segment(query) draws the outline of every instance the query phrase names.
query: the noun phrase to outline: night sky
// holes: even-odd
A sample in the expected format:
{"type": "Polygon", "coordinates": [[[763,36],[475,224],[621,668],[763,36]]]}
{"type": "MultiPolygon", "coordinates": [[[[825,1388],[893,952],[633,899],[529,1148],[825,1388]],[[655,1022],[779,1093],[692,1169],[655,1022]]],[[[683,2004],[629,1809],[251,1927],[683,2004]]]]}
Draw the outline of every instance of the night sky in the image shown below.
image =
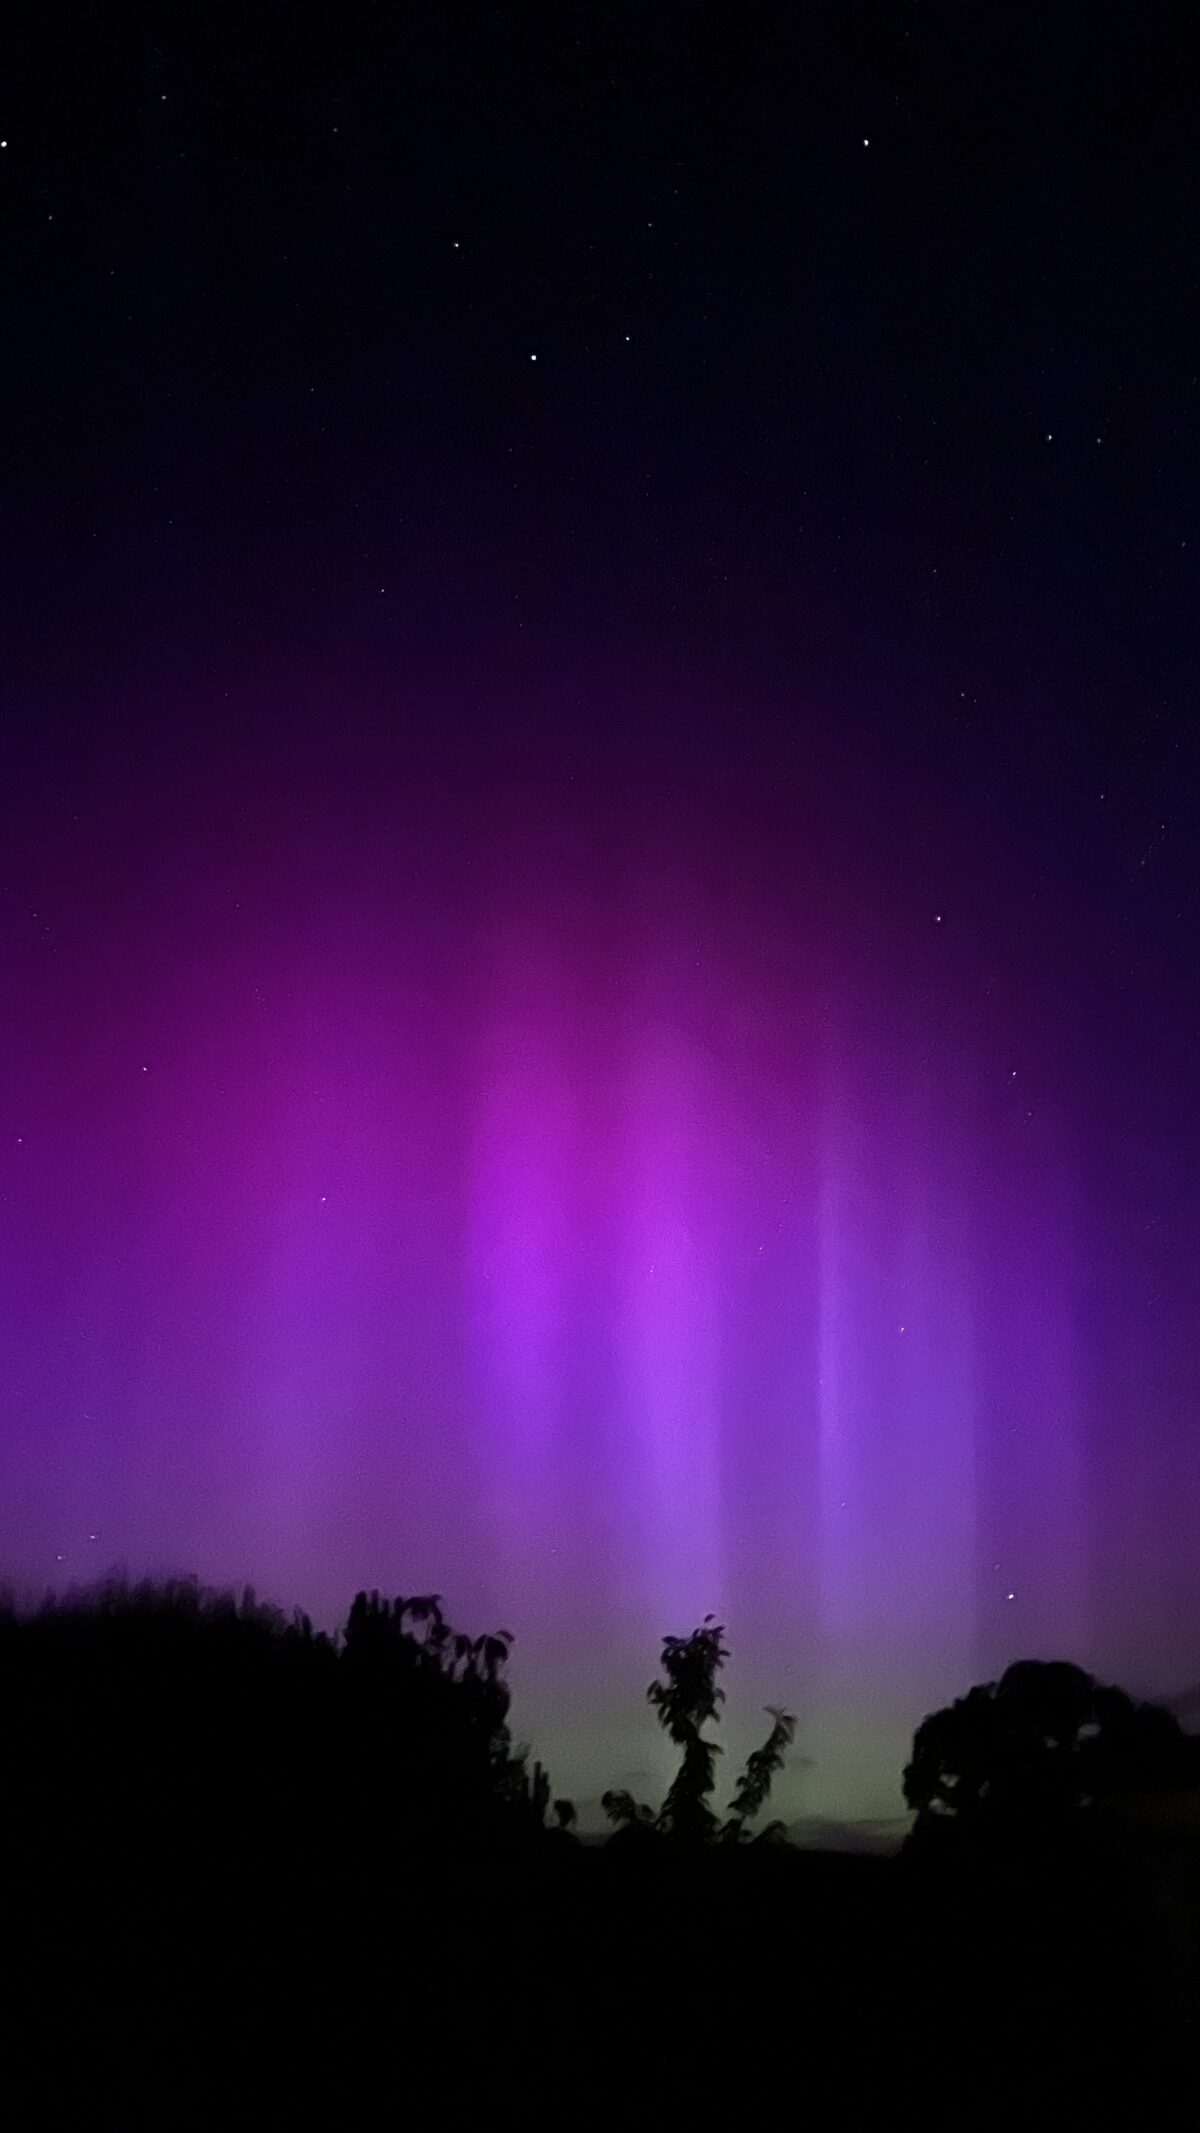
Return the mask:
{"type": "Polygon", "coordinates": [[[1200,177],[1186,11],[1096,4],[693,7],[9,8],[0,71],[2,771],[0,782],[0,1570],[32,1586],[180,1568],[338,1620],[358,1587],[440,1592],[456,1626],[513,1630],[517,1725],[580,1801],[663,1769],[643,1695],[663,1632],[725,1622],[733,1745],[769,1698],[801,1714],[782,1811],[851,1824],[896,1814],[906,1741],[921,1712],[1021,1655],[1071,1656],[1142,1692],[1171,1694],[1200,1677],[1200,1140],[1198,580],[1200,557],[1200,177]]]}

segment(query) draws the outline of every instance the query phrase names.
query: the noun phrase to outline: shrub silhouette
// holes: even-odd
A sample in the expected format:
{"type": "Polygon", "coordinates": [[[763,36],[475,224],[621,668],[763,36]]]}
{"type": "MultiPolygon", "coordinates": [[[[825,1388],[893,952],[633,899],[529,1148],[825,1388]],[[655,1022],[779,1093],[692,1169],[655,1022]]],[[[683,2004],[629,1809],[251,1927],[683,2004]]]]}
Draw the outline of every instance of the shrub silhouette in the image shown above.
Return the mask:
{"type": "Polygon", "coordinates": [[[950,1829],[988,1842],[1039,1837],[1058,1840],[1078,1830],[1096,1804],[1122,1787],[1151,1787],[1183,1781],[1189,1767],[1189,1741],[1174,1714],[1150,1703],[1140,1703],[1118,1688],[1102,1686],[1083,1670],[1066,1662],[1020,1661],[1011,1666],[998,1682],[983,1684],[921,1722],[903,1780],[906,1803],[917,1813],[912,1840],[919,1847],[950,1829]]]}
{"type": "Polygon", "coordinates": [[[254,1595],[206,1591],[195,1578],[129,1583],[115,1577],[23,1613],[11,1599],[0,1601],[0,1717],[6,1752],[0,1763],[0,1794],[8,1810],[50,1812],[68,1829],[85,1813],[147,1841],[152,1828],[240,1832],[243,1843],[266,1842],[269,1822],[280,1846],[303,1818],[330,1807],[343,1815],[347,1842],[532,1834],[543,1828],[550,1799],[549,1777],[508,1734],[508,1632],[469,1638],[448,1627],[437,1594],[390,1600],[373,1591],[356,1596],[343,1632],[328,1636],[297,1610],[290,1620],[254,1595]],[[248,1815],[247,1799],[265,1803],[248,1815]]]}
{"type": "MultiPolygon", "coordinates": [[[[748,1826],[765,1806],[775,1774],[782,1767],[794,1735],[795,1717],[776,1707],[767,1707],[774,1724],[766,1741],[748,1759],[724,1822],[710,1806],[720,1745],[704,1736],[703,1725],[718,1717],[718,1706],[726,1699],[715,1679],[728,1656],[723,1629],[711,1615],[688,1637],[666,1636],[660,1657],[664,1678],[651,1683],[646,1693],[670,1739],[682,1749],[679,1769],[657,1814],[624,1790],[608,1790],[601,1798],[606,1815],[626,1841],[655,1836],[695,1843],[737,1843],[749,1837],[748,1826]]],[[[758,1834],[756,1842],[778,1838],[785,1825],[775,1821],[758,1834]]]]}

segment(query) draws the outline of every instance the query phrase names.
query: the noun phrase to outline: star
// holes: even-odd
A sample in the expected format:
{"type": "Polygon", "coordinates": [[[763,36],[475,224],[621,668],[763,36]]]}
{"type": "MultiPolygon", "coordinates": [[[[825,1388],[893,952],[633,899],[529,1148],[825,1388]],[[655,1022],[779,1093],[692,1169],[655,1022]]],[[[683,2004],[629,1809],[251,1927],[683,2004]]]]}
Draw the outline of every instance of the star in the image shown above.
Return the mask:
{"type": "Polygon", "coordinates": [[[531,362],[537,362],[537,357],[536,353],[532,353],[530,357],[531,362]]]}

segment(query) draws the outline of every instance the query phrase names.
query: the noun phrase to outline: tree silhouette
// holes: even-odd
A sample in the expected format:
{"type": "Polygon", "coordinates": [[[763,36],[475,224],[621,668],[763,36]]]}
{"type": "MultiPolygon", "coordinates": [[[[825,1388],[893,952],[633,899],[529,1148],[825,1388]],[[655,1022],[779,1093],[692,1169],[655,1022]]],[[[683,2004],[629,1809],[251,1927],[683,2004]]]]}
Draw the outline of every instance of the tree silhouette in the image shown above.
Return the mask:
{"type": "Polygon", "coordinates": [[[903,1781],[906,1802],[916,1813],[913,1837],[918,1847],[950,1828],[988,1842],[1035,1837],[1059,1839],[1076,1830],[1096,1803],[1123,1786],[1155,1786],[1180,1781],[1189,1767],[1188,1739],[1175,1716],[1165,1709],[1136,1701],[1121,1690],[1100,1685],[1082,1669],[1066,1662],[1020,1661],[995,1682],[976,1686],[964,1697],[926,1718],[917,1730],[903,1781]]]}
{"type": "MultiPolygon", "coordinates": [[[[749,1757],[724,1824],[709,1803],[716,1783],[716,1758],[723,1750],[703,1733],[703,1725],[716,1718],[725,1697],[715,1678],[729,1655],[723,1641],[724,1629],[710,1613],[689,1637],[666,1636],[660,1657],[664,1678],[651,1683],[646,1693],[670,1739],[682,1749],[679,1768],[657,1813],[624,1790],[606,1791],[601,1803],[610,1821],[625,1835],[651,1833],[688,1843],[739,1842],[748,1836],[748,1825],[761,1811],[794,1736],[795,1717],[777,1707],[767,1707],[774,1724],[766,1742],[749,1757]]],[[[778,1837],[784,1826],[776,1821],[756,1841],[778,1837]]]]}
{"type": "Polygon", "coordinates": [[[505,1630],[472,1639],[447,1627],[439,1594],[387,1599],[375,1591],[356,1595],[345,1630],[343,1664],[348,1693],[347,1714],[366,1771],[377,1791],[385,1775],[395,1811],[414,1826],[478,1836],[544,1828],[551,1782],[540,1764],[527,1768],[529,1749],[513,1746],[506,1723],[511,1697],[504,1677],[513,1639],[505,1630]]]}
{"type": "Polygon", "coordinates": [[[299,1610],[290,1620],[246,1589],[240,1597],[182,1578],[136,1584],[113,1578],[23,1611],[8,1596],[0,1600],[0,1712],[7,1752],[0,1766],[0,1804],[13,1828],[27,1811],[59,1817],[63,1831],[111,1825],[133,1843],[160,1827],[197,1859],[253,1843],[246,1806],[252,1796],[275,1801],[270,1840],[282,1857],[313,1813],[334,1812],[349,1851],[363,1860],[380,1847],[489,1837],[522,1838],[543,1831],[550,1803],[550,1778],[509,1735],[506,1671],[512,1639],[506,1631],[469,1638],[447,1625],[439,1594],[395,1598],[359,1592],[341,1634],[320,1634],[299,1610]]]}

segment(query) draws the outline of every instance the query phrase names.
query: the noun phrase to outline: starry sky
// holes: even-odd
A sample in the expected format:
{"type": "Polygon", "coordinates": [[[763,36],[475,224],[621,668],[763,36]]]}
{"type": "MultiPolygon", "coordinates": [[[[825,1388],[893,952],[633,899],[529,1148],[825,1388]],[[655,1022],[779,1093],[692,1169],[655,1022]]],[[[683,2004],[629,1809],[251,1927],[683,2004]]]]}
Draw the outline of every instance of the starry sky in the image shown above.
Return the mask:
{"type": "Polygon", "coordinates": [[[642,1695],[662,1637],[715,1610],[728,1627],[732,1740],[769,1698],[801,1716],[783,1811],[845,1826],[894,1816],[906,1740],[923,1710],[1023,1654],[1069,1655],[1147,1693],[1174,1693],[1200,1676],[1198,769],[1196,682],[1200,186],[1182,10],[934,4],[705,12],[679,7],[70,9],[14,6],[0,86],[3,778],[0,782],[0,1569],[38,1590],[122,1565],[241,1582],[335,1622],[359,1585],[442,1592],[452,1621],[515,1631],[516,1719],[577,1798],[663,1771],[642,1695]]]}

